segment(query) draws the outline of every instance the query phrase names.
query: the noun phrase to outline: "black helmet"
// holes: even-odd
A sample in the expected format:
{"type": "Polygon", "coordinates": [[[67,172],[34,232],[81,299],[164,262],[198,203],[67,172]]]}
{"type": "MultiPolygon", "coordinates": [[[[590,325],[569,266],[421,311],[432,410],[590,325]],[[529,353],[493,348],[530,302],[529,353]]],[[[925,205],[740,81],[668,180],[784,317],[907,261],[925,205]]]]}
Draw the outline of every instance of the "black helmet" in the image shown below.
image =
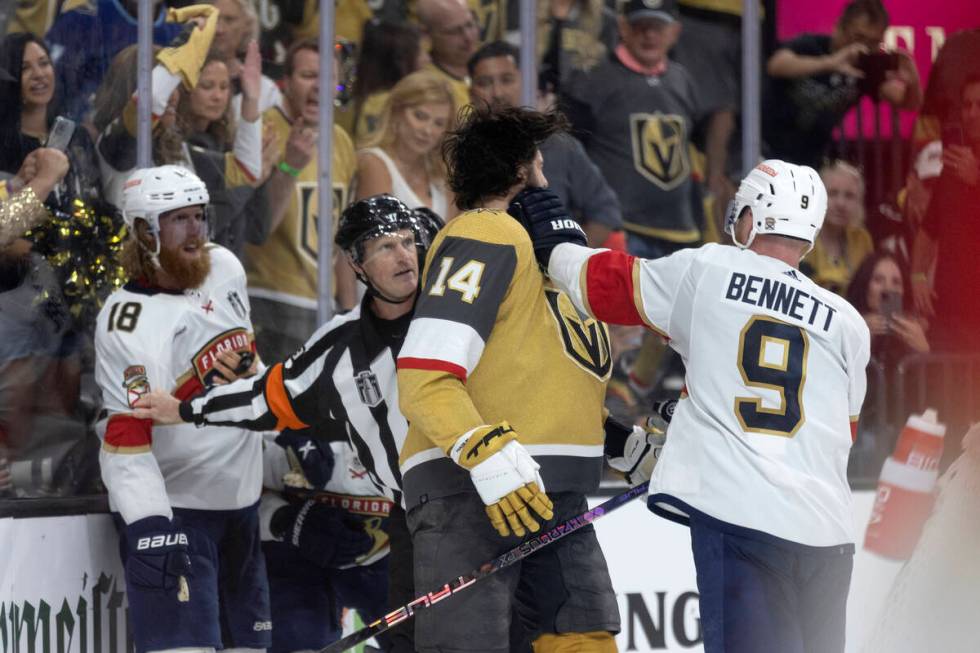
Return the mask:
{"type": "Polygon", "coordinates": [[[426,231],[413,211],[402,202],[391,195],[381,194],[362,199],[352,204],[342,212],[335,238],[335,243],[352,257],[355,263],[362,263],[364,252],[363,244],[368,240],[382,236],[395,234],[398,230],[411,229],[416,236],[416,245],[424,250],[427,240],[425,236],[426,231]]]}
{"type": "Polygon", "coordinates": [[[422,206],[414,209],[413,211],[421,226],[425,237],[424,242],[424,247],[420,254],[420,258],[424,261],[425,252],[434,240],[438,232],[445,224],[442,218],[432,210],[427,207],[422,206]]]}

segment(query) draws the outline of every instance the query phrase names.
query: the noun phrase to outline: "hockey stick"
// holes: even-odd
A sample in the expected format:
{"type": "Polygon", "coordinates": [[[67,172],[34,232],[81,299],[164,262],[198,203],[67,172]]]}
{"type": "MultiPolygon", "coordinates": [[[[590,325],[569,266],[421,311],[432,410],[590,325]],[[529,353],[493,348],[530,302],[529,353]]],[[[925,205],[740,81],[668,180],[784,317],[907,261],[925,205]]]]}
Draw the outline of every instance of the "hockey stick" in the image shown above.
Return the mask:
{"type": "Polygon", "coordinates": [[[482,579],[527,557],[543,547],[589,524],[646,492],[649,484],[645,482],[609,499],[595,507],[521,543],[517,546],[470,572],[456,578],[434,591],[426,593],[359,630],[317,651],[316,653],[340,653],[410,619],[420,610],[431,606],[458,593],[482,579]]]}

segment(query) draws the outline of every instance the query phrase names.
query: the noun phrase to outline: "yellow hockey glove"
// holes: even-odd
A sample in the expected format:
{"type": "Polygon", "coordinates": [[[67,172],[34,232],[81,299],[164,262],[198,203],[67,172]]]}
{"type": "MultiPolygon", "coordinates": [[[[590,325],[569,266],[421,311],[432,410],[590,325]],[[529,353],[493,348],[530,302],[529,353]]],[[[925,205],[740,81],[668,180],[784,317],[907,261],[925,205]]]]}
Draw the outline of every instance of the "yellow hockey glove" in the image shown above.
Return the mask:
{"type": "Polygon", "coordinates": [[[529,530],[533,532],[540,530],[540,525],[534,514],[544,520],[553,518],[553,506],[545,491],[544,484],[538,471],[540,466],[518,441],[513,430],[506,421],[494,426],[481,426],[461,436],[449,451],[449,455],[458,464],[469,470],[474,486],[486,505],[486,511],[492,525],[503,538],[512,534],[522,538],[529,530]]]}

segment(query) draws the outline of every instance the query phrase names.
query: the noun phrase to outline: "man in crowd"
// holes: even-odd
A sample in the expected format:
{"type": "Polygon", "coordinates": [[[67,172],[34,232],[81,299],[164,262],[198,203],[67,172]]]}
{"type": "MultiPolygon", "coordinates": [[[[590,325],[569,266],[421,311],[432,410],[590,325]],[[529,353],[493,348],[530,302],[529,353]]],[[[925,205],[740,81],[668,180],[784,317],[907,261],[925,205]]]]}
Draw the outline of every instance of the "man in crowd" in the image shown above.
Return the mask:
{"type": "Polygon", "coordinates": [[[861,315],[845,300],[816,285],[798,271],[799,262],[811,249],[826,212],[827,196],[819,175],[812,169],[771,159],[760,164],[743,180],[725,224],[737,248],[712,243],[655,260],[638,259],[615,251],[587,249],[584,234],[560,214],[546,189],[518,199],[539,260],[557,286],[567,292],[577,308],[608,322],[643,325],[664,334],[685,361],[687,390],[678,403],[667,433],[668,439],[651,479],[649,506],[657,514],[690,526],[706,651],[734,653],[768,651],[844,651],[845,610],[854,553],[850,491],[846,474],[848,454],[865,394],[871,335],[861,315]]]}
{"type": "MultiPolygon", "coordinates": [[[[582,224],[592,245],[602,246],[613,231],[622,229],[622,219],[617,198],[594,163],[590,160],[580,142],[564,132],[548,137],[540,146],[543,159],[543,173],[548,180],[549,186],[582,224]]],[[[480,102],[498,108],[521,106],[521,76],[519,66],[519,50],[508,42],[496,41],[483,46],[469,59],[468,68],[472,82],[470,93],[474,103],[480,102]]]]}
{"type": "Polygon", "coordinates": [[[922,94],[916,66],[906,52],[895,52],[897,69],[886,70],[878,65],[884,62],[880,46],[890,19],[881,0],[852,0],[845,6],[832,35],[803,34],[781,45],[767,62],[767,71],[771,80],[763,101],[763,135],[770,156],[819,168],[828,154],[832,139],[832,131],[848,111],[857,104],[863,92],[886,101],[900,109],[915,110],[921,102],[922,94]],[[866,58],[873,53],[877,58],[866,58]]]}
{"type": "Polygon", "coordinates": [[[259,542],[258,502],[262,484],[262,444],[258,437],[244,437],[240,429],[209,428],[204,432],[190,425],[156,426],[131,414],[138,399],[155,388],[188,400],[217,382],[255,373],[245,273],[236,257],[222,247],[207,244],[206,211],[209,199],[205,185],[193,173],[173,165],[134,171],[125,186],[123,212],[130,234],[122,259],[130,282],[107,298],[96,325],[96,379],[102,392],[108,417],[100,424],[102,476],[120,534],[127,595],[137,651],[205,650],[254,651],[269,647],[271,627],[266,569],[259,542]],[[223,352],[234,358],[234,369],[219,358],[223,352]]]}
{"type": "MultiPolygon", "coordinates": [[[[587,510],[585,495],[597,487],[603,463],[603,400],[612,365],[606,328],[593,320],[581,320],[565,295],[546,286],[525,232],[506,211],[511,199],[528,184],[545,185],[539,145],[562,128],[560,117],[515,107],[495,110],[477,105],[445,145],[450,185],[463,211],[438,234],[430,252],[416,312],[397,361],[400,404],[410,426],[399,457],[409,527],[415,550],[415,584],[420,588],[434,587],[503,553],[543,524],[566,520],[587,510]]],[[[566,650],[613,651],[620,620],[614,594],[595,530],[587,526],[516,565],[498,572],[486,586],[420,612],[416,618],[416,643],[418,651],[508,651],[512,612],[516,607],[539,652],[566,650]]]]}
{"type": "Polygon", "coordinates": [[[467,63],[480,43],[480,30],[472,11],[465,0],[420,0],[418,4],[418,19],[424,33],[431,41],[431,61],[426,67],[446,79],[450,84],[457,108],[465,106],[469,103],[469,88],[470,80],[467,73],[467,63]]]}
{"type": "Polygon", "coordinates": [[[656,258],[697,243],[701,237],[699,202],[696,198],[688,148],[691,133],[700,113],[692,80],[682,66],[667,59],[667,54],[680,34],[675,0],[665,0],[653,9],[642,0],[632,0],[623,5],[619,23],[622,42],[609,57],[586,74],[572,80],[563,99],[577,135],[584,140],[586,150],[620,200],[629,251],[635,255],[656,258]]]}
{"type": "MultiPolygon", "coordinates": [[[[316,41],[300,41],[292,46],[287,56],[282,104],[267,111],[263,118],[275,132],[282,151],[281,159],[266,185],[272,218],[269,237],[263,245],[249,245],[246,249],[247,269],[259,352],[266,361],[281,361],[297,349],[316,328],[318,245],[317,227],[318,177],[317,155],[319,124],[319,49],[316,41]]],[[[334,126],[332,164],[333,205],[336,213],[346,205],[356,163],[352,142],[342,128],[334,126]]],[[[353,288],[338,289],[338,303],[347,307],[353,304],[353,288]]],[[[336,77],[338,62],[334,59],[336,77]]]]}

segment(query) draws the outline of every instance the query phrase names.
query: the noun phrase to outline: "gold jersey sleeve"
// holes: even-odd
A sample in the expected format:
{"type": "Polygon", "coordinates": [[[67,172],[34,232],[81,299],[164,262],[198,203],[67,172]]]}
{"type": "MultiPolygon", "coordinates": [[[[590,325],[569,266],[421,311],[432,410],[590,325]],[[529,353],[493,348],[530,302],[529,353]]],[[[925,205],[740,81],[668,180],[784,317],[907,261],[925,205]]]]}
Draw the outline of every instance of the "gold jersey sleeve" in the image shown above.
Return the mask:
{"type": "MultiPolygon", "coordinates": [[[[318,230],[317,221],[318,192],[317,188],[318,168],[315,155],[308,165],[300,170],[292,198],[281,223],[263,244],[246,246],[246,267],[250,292],[261,297],[315,310],[317,293],[318,230]]],[[[341,127],[333,126],[332,175],[334,226],[341,211],[348,204],[350,187],[356,170],[356,159],[351,139],[341,127]]],[[[263,113],[263,120],[275,133],[283,156],[291,125],[291,121],[278,106],[263,113]]]]}
{"type": "Polygon", "coordinates": [[[536,262],[529,237],[517,221],[503,211],[477,210],[465,212],[447,225],[434,242],[426,262],[423,286],[409,333],[398,357],[398,381],[401,407],[410,425],[400,459],[408,501],[423,494],[432,497],[451,493],[458,477],[445,453],[460,436],[478,426],[508,420],[522,442],[541,465],[549,491],[580,490],[598,480],[603,444],[603,401],[612,366],[607,328],[602,323],[579,315],[566,295],[547,284],[536,262]]]}

